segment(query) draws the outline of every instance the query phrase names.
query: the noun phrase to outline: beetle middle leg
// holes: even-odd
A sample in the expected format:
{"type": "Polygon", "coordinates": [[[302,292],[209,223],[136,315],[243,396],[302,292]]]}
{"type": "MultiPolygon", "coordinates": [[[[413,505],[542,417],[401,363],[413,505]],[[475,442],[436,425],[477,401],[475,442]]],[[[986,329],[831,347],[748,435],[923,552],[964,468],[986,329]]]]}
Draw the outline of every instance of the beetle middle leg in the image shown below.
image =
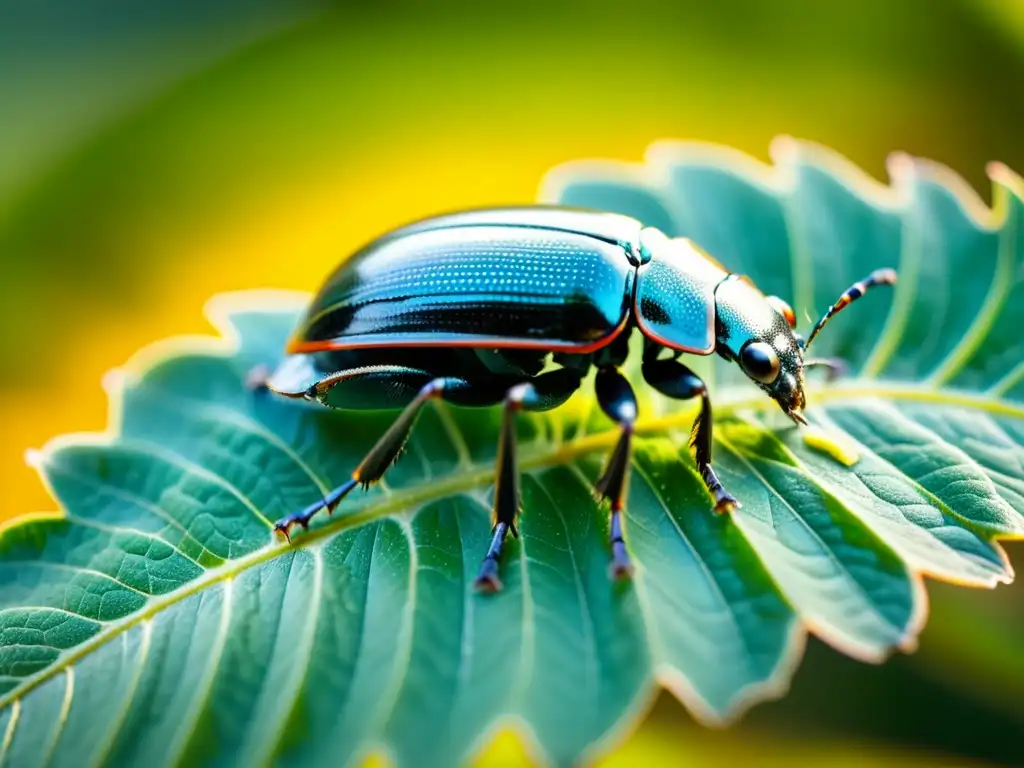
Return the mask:
{"type": "Polygon", "coordinates": [[[499,576],[499,564],[505,541],[509,532],[518,537],[515,522],[520,506],[519,476],[516,455],[515,415],[521,410],[542,411],[556,407],[566,401],[579,386],[582,376],[581,372],[565,368],[560,368],[542,374],[510,388],[505,395],[496,464],[494,496],[492,539],[475,581],[475,588],[483,592],[495,592],[503,588],[499,576]]]}
{"type": "Polygon", "coordinates": [[[657,391],[670,398],[683,400],[700,397],[702,402],[701,409],[693,425],[690,442],[691,447],[694,451],[697,468],[714,501],[715,513],[726,513],[739,506],[735,498],[725,490],[711,465],[712,455],[712,407],[705,383],[686,366],[674,359],[645,360],[642,366],[642,374],[646,382],[657,391]]]}
{"type": "Polygon", "coordinates": [[[622,511],[628,486],[632,438],[638,411],[636,397],[629,383],[619,370],[611,366],[599,368],[595,381],[595,386],[598,404],[607,416],[620,425],[621,434],[601,476],[595,484],[595,491],[611,504],[609,535],[612,552],[611,573],[615,579],[627,578],[632,575],[633,569],[623,538],[622,511]]]}

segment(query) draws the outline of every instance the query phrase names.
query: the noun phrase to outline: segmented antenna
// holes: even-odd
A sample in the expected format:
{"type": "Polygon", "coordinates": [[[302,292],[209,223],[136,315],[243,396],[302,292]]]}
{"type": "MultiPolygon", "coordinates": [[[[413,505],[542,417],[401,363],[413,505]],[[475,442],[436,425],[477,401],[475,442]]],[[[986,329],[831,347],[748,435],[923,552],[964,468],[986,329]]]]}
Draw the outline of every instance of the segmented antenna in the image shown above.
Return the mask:
{"type": "Polygon", "coordinates": [[[880,285],[894,285],[897,281],[897,273],[892,268],[883,268],[875,271],[846,290],[817,323],[810,334],[804,348],[809,348],[815,337],[833,316],[851,303],[864,295],[870,288],[880,285]]]}

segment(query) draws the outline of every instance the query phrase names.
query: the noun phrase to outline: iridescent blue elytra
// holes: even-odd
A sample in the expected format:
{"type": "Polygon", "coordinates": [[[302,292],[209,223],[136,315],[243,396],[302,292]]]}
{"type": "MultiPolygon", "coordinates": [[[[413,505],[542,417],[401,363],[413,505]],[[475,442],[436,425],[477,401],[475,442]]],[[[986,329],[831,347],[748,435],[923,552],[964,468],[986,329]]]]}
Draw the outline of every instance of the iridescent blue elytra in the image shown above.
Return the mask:
{"type": "Polygon", "coordinates": [[[619,245],[572,233],[511,226],[469,226],[447,230],[429,230],[389,239],[357,254],[329,279],[314,302],[300,336],[299,348],[324,343],[352,347],[396,343],[409,344],[492,343],[496,346],[513,339],[525,342],[545,342],[555,349],[599,342],[617,332],[627,312],[625,301],[634,272],[619,245]]]}
{"type": "MultiPolygon", "coordinates": [[[[568,399],[593,367],[598,404],[620,426],[620,437],[596,489],[611,505],[610,535],[613,573],[623,577],[631,572],[621,517],[628,480],[631,439],[638,414],[634,392],[619,370],[628,353],[628,338],[635,330],[644,337],[641,371],[645,382],[668,398],[702,398],[692,440],[696,463],[718,513],[733,509],[738,502],[724,489],[711,466],[712,426],[710,395],[702,381],[679,360],[680,354],[719,355],[733,361],[793,419],[804,424],[804,368],[822,361],[805,360],[805,343],[794,331],[795,314],[783,300],[765,296],[743,277],[732,274],[687,238],[671,238],[624,215],[540,206],[472,211],[424,220],[383,236],[342,262],[316,295],[290,341],[285,362],[265,383],[275,393],[339,408],[403,408],[396,421],[338,489],[275,526],[288,538],[294,525],[305,527],[320,509],[332,510],[355,486],[375,483],[400,454],[423,403],[437,397],[465,407],[504,404],[494,489],[494,535],[476,584],[487,591],[499,588],[498,563],[507,532],[514,532],[519,503],[513,422],[516,411],[552,409],[568,399]]],[[[896,281],[892,270],[880,270],[844,293],[814,330],[872,286],[896,281]]]]}

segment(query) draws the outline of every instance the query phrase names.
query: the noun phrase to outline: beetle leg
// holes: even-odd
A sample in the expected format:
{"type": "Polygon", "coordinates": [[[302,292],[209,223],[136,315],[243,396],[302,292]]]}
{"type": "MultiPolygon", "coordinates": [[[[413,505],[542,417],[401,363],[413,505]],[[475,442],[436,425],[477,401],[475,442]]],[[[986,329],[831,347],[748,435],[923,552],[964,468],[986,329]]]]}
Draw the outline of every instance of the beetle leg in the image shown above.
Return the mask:
{"type": "Polygon", "coordinates": [[[847,362],[841,358],[835,357],[829,357],[827,358],[809,358],[804,361],[804,368],[820,367],[826,369],[826,382],[832,382],[846,375],[849,369],[847,362]]]}
{"type": "Polygon", "coordinates": [[[683,400],[701,397],[702,405],[691,432],[690,445],[694,451],[696,465],[707,488],[713,497],[715,513],[726,513],[739,506],[735,498],[724,489],[711,465],[712,455],[712,408],[705,383],[685,365],[672,359],[646,361],[642,367],[642,375],[650,386],[667,397],[683,400]]]}
{"type": "Polygon", "coordinates": [[[493,593],[503,588],[499,576],[499,563],[508,532],[518,537],[515,521],[520,508],[520,494],[515,441],[515,416],[521,410],[547,410],[565,402],[578,387],[582,376],[580,372],[564,368],[559,368],[540,375],[528,382],[518,384],[509,389],[505,397],[496,463],[492,539],[475,581],[475,586],[479,591],[493,593]]]}
{"type": "Polygon", "coordinates": [[[506,537],[510,530],[516,537],[515,519],[520,507],[519,479],[517,465],[515,439],[515,413],[521,409],[524,399],[535,396],[532,384],[525,383],[513,387],[505,397],[500,432],[496,468],[494,495],[492,541],[481,565],[474,585],[477,590],[491,593],[499,591],[502,587],[498,572],[500,559],[506,537]]]}
{"type": "Polygon", "coordinates": [[[597,373],[595,385],[598,402],[603,412],[620,425],[621,433],[618,441],[595,488],[599,496],[610,501],[610,542],[612,551],[611,574],[616,579],[627,578],[632,575],[633,569],[623,537],[622,522],[622,510],[628,486],[632,438],[638,410],[635,394],[625,377],[615,367],[602,367],[597,373]]]}
{"type": "Polygon", "coordinates": [[[267,389],[267,383],[272,372],[270,368],[265,364],[260,363],[256,365],[249,370],[245,378],[245,385],[247,390],[261,392],[267,389]]]}
{"type": "Polygon", "coordinates": [[[293,526],[298,525],[305,529],[314,515],[325,509],[330,514],[348,493],[359,484],[365,488],[378,481],[399,456],[408,438],[423,405],[430,400],[441,396],[448,384],[464,385],[463,380],[439,378],[430,381],[421,388],[413,400],[408,404],[389,428],[373,447],[352,474],[351,478],[321,499],[301,511],[284,517],[275,524],[274,531],[282,534],[290,542],[290,532],[293,526]]]}
{"type": "Polygon", "coordinates": [[[282,534],[290,544],[291,540],[290,530],[294,525],[298,525],[307,530],[310,521],[320,510],[325,509],[330,513],[340,502],[357,484],[356,479],[351,479],[330,492],[323,499],[313,503],[301,511],[284,517],[275,524],[274,531],[282,534]]]}

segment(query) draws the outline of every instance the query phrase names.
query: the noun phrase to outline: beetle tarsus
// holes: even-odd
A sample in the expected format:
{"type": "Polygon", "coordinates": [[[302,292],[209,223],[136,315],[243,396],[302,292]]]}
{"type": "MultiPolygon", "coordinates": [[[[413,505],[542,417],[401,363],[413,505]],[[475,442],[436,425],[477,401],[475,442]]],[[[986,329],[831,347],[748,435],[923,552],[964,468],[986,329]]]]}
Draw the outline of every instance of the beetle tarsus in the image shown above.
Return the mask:
{"type": "Polygon", "coordinates": [[[731,495],[720,489],[715,502],[714,511],[717,514],[722,515],[730,513],[741,507],[740,503],[731,495]]]}
{"type": "Polygon", "coordinates": [[[482,562],[479,573],[474,583],[475,590],[486,593],[492,593],[502,590],[502,585],[498,573],[501,554],[507,534],[511,527],[510,523],[500,521],[494,525],[492,540],[487,553],[482,562]]]}
{"type": "Polygon", "coordinates": [[[623,538],[621,509],[612,509],[610,524],[610,539],[612,554],[612,560],[609,566],[609,573],[611,578],[616,581],[628,580],[633,576],[634,568],[623,538]]]}
{"type": "Polygon", "coordinates": [[[474,583],[474,589],[479,592],[485,594],[493,594],[503,590],[503,585],[498,574],[498,563],[496,559],[488,557],[483,562],[481,566],[480,571],[474,583]]]}
{"type": "Polygon", "coordinates": [[[358,483],[357,478],[353,477],[335,489],[319,500],[311,504],[301,511],[287,516],[276,522],[273,530],[283,534],[288,542],[291,543],[290,529],[295,525],[301,526],[304,530],[308,530],[311,519],[322,510],[326,510],[330,515],[339,504],[342,500],[358,483]]]}
{"type": "Polygon", "coordinates": [[[713,509],[716,514],[726,514],[740,507],[740,504],[733,495],[726,491],[710,464],[706,464],[699,467],[701,476],[713,500],[713,509]]]}
{"type": "Polygon", "coordinates": [[[281,534],[289,545],[291,543],[290,528],[291,522],[279,522],[275,524],[274,529],[275,534],[281,534]]]}

